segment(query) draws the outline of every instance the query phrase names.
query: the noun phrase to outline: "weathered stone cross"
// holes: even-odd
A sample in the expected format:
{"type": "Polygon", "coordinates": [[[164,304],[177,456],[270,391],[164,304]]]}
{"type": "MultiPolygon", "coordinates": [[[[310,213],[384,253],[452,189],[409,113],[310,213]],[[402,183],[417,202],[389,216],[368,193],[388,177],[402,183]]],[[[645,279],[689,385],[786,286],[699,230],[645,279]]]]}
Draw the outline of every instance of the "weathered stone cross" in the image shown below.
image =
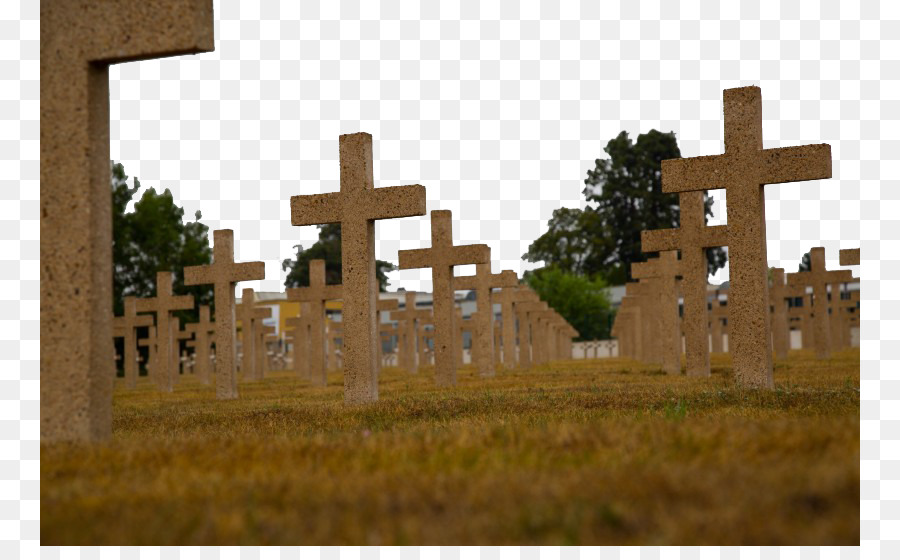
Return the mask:
{"type": "Polygon", "coordinates": [[[214,284],[215,318],[215,338],[216,348],[215,377],[217,399],[233,399],[238,397],[236,369],[235,318],[235,284],[241,281],[265,279],[264,263],[260,261],[240,263],[234,263],[234,237],[232,229],[214,230],[213,264],[207,265],[185,267],[185,285],[214,284]]]}
{"type": "Polygon", "coordinates": [[[175,381],[180,383],[181,379],[179,376],[181,362],[179,353],[181,340],[188,340],[192,338],[193,334],[192,332],[181,329],[179,317],[173,316],[171,319],[171,331],[173,334],[173,346],[170,354],[172,362],[170,367],[175,381]]]}
{"type": "Polygon", "coordinates": [[[547,304],[539,299],[538,295],[529,289],[525,289],[521,300],[515,304],[515,311],[519,325],[518,336],[518,367],[525,369],[530,368],[539,356],[539,343],[536,339],[536,334],[534,315],[548,309],[547,304]]]}
{"type": "Polygon", "coordinates": [[[769,291],[771,311],[771,317],[773,345],[776,358],[781,360],[786,359],[790,348],[790,335],[787,299],[798,295],[802,296],[795,287],[787,286],[783,268],[772,268],[772,284],[769,291]]]}
{"type": "Polygon", "coordinates": [[[157,342],[156,327],[151,325],[148,329],[148,333],[147,337],[138,340],[138,347],[148,347],[148,356],[146,364],[147,377],[153,382],[158,383],[156,365],[157,367],[157,342]]]}
{"type": "Polygon", "coordinates": [[[202,304],[199,308],[199,321],[194,323],[187,324],[184,329],[194,335],[194,347],[196,356],[194,370],[199,381],[204,384],[209,384],[210,362],[210,348],[213,338],[209,335],[214,335],[216,331],[216,325],[210,319],[210,307],[202,304]]]}
{"type": "Polygon", "coordinates": [[[342,235],[342,282],[345,292],[342,314],[345,332],[344,367],[345,402],[349,404],[372,402],[378,399],[376,346],[379,342],[375,321],[377,292],[377,285],[375,269],[374,220],[424,215],[426,210],[426,189],[420,185],[374,188],[372,137],[367,132],[340,136],[340,192],[319,195],[295,196],[291,198],[291,213],[292,225],[298,226],[334,223],[341,223],[342,235]]]}
{"type": "Polygon", "coordinates": [[[435,380],[438,386],[451,386],[456,384],[456,369],[454,353],[454,338],[453,321],[454,295],[452,283],[454,265],[483,264],[490,261],[489,247],[484,244],[454,246],[452,239],[452,212],[445,210],[433,210],[431,214],[431,248],[424,249],[402,250],[398,252],[400,269],[431,268],[432,272],[433,294],[435,373],[435,380]]]}
{"type": "MultiPolygon", "coordinates": [[[[382,366],[383,358],[383,342],[381,333],[382,327],[382,313],[386,311],[390,317],[390,313],[397,310],[399,306],[398,300],[394,299],[384,299],[386,300],[377,299],[376,304],[376,320],[377,340],[376,351],[377,349],[377,358],[375,367],[377,368],[379,373],[382,366]]],[[[345,339],[341,344],[346,344],[345,339]]],[[[378,373],[375,378],[378,379],[378,373]]]]}
{"type": "Polygon", "coordinates": [[[261,313],[271,313],[270,309],[256,307],[255,291],[251,288],[245,288],[242,292],[241,302],[237,309],[237,315],[241,322],[242,353],[241,358],[241,372],[243,381],[254,381],[262,378],[262,371],[256,370],[259,362],[256,352],[258,344],[260,320],[269,316],[261,313]]]}
{"type": "Polygon", "coordinates": [[[453,290],[474,290],[476,294],[477,313],[471,317],[474,321],[473,344],[472,350],[475,358],[476,368],[480,375],[484,377],[491,377],[495,375],[493,326],[494,322],[492,289],[511,287],[518,285],[518,279],[516,273],[511,270],[505,270],[498,274],[492,274],[490,261],[476,265],[476,274],[472,276],[461,276],[453,278],[453,290]]]}
{"type": "Polygon", "coordinates": [[[768,314],[769,301],[768,292],[764,198],[763,185],[830,178],[832,174],[830,145],[825,144],[769,149],[763,149],[761,92],[757,86],[724,90],[725,150],[724,155],[666,160],[662,162],[662,188],[665,193],[726,188],[729,208],[728,235],[730,270],[729,306],[732,312],[729,346],[733,352],[735,378],[740,385],[761,388],[773,388],[772,346],[768,314]]]}
{"type": "Polygon", "coordinates": [[[101,440],[110,437],[114,370],[112,333],[112,218],[110,188],[109,118],[109,65],[118,63],[210,51],[214,50],[212,0],[118,0],[91,2],[58,0],[41,2],[40,111],[41,309],[40,313],[41,363],[40,429],[42,442],[61,440],[101,440]]]}
{"type": "MultiPolygon", "coordinates": [[[[326,285],[325,261],[320,259],[314,259],[309,261],[309,287],[287,288],[287,298],[291,300],[309,303],[310,312],[309,317],[310,332],[309,341],[309,365],[312,385],[317,386],[325,386],[327,382],[327,376],[325,358],[325,301],[341,299],[344,293],[342,285],[326,285]]],[[[347,375],[345,371],[345,402],[348,398],[347,375]]],[[[368,388],[367,381],[355,379],[354,383],[363,383],[368,388]]],[[[346,310],[347,302],[345,298],[343,309],[346,310]]],[[[354,390],[361,389],[355,386],[354,390]]]]}
{"type": "Polygon", "coordinates": [[[153,325],[153,318],[148,315],[138,315],[136,309],[136,298],[132,296],[125,296],[124,301],[124,315],[114,318],[113,327],[124,340],[124,371],[126,388],[135,389],[138,375],[137,362],[135,358],[136,346],[135,329],[139,327],[145,327],[153,325]]]}
{"type": "MultiPolygon", "coordinates": [[[[655,309],[659,318],[660,334],[659,343],[664,371],[669,374],[676,374],[681,372],[681,340],[678,322],[679,316],[678,301],[677,278],[681,273],[682,267],[675,250],[661,251],[660,256],[644,262],[636,262],[631,264],[631,271],[633,279],[653,279],[658,289],[656,293],[657,300],[655,309]]],[[[695,325],[698,329],[702,328],[705,335],[705,322],[695,325]]]]}
{"type": "Polygon", "coordinates": [[[792,286],[812,286],[812,312],[814,320],[814,328],[815,350],[817,359],[829,359],[831,351],[830,324],[828,313],[829,306],[828,297],[828,285],[832,283],[852,281],[853,277],[851,270],[839,270],[827,271],[825,264],[825,247],[815,247],[810,249],[810,270],[806,271],[788,274],[788,284],[792,286]]]}
{"type": "Polygon", "coordinates": [[[300,307],[300,316],[286,319],[286,326],[291,329],[292,335],[291,339],[293,351],[293,363],[295,371],[300,379],[310,380],[310,363],[309,359],[312,322],[310,319],[311,315],[311,304],[308,302],[301,302],[300,307]]]}
{"type": "Polygon", "coordinates": [[[696,376],[710,376],[707,297],[708,271],[706,249],[727,245],[727,226],[706,226],[704,191],[679,192],[680,228],[649,231],[642,231],[642,252],[654,252],[680,250],[682,285],[684,304],[684,321],[686,360],[686,374],[696,376]]]}
{"type": "Polygon", "coordinates": [[[173,296],[173,273],[168,271],[157,271],[156,296],[151,298],[140,298],[136,300],[136,312],[151,312],[156,314],[157,342],[157,358],[155,367],[159,386],[162,391],[171,392],[177,377],[177,369],[172,371],[172,361],[173,344],[177,346],[173,339],[173,332],[171,328],[170,315],[171,311],[191,309],[195,306],[193,295],[173,296]]]}
{"type": "Polygon", "coordinates": [[[400,321],[400,366],[411,373],[416,373],[419,365],[424,365],[424,361],[417,365],[416,342],[419,336],[419,329],[416,322],[421,323],[430,319],[432,315],[431,311],[426,309],[416,309],[416,292],[409,291],[405,292],[405,308],[401,311],[391,311],[391,319],[400,321]]]}

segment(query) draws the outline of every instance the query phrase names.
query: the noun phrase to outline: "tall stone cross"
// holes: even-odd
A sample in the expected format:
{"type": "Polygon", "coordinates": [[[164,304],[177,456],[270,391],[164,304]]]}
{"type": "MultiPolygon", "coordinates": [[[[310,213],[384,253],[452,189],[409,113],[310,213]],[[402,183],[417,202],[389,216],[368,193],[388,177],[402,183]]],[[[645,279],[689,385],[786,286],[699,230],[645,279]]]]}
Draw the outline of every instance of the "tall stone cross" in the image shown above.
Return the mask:
{"type": "Polygon", "coordinates": [[[178,317],[173,316],[171,319],[171,331],[173,334],[173,346],[170,354],[172,362],[171,369],[175,382],[182,380],[179,376],[181,363],[180,359],[180,341],[192,339],[193,333],[189,331],[181,329],[180,321],[178,317]]]}
{"type": "Polygon", "coordinates": [[[259,309],[256,304],[255,291],[251,288],[244,288],[242,292],[241,303],[236,306],[236,314],[241,323],[241,372],[243,381],[253,381],[261,378],[261,372],[257,372],[257,362],[256,351],[258,334],[257,329],[261,318],[258,314],[259,309]]]}
{"type": "Polygon", "coordinates": [[[210,348],[216,329],[216,324],[211,321],[210,316],[210,307],[207,305],[199,305],[199,321],[187,324],[184,329],[194,335],[194,346],[196,357],[194,370],[199,381],[204,384],[209,384],[210,364],[210,348]]]}
{"type": "Polygon", "coordinates": [[[172,324],[170,320],[170,312],[177,310],[193,309],[194,305],[193,295],[173,296],[173,273],[168,271],[157,271],[156,296],[151,298],[137,298],[136,303],[136,312],[151,312],[156,314],[156,358],[155,369],[160,390],[168,392],[172,391],[178,372],[172,370],[172,353],[177,351],[177,343],[173,338],[172,324]]]}
{"type": "MultiPolygon", "coordinates": [[[[729,321],[730,311],[729,300],[724,301],[720,300],[717,292],[713,297],[709,311],[710,323],[711,353],[724,353],[724,326],[723,321],[729,321]]],[[[731,340],[729,340],[729,351],[731,348],[731,340]]]]}
{"type": "Polygon", "coordinates": [[[636,326],[640,331],[640,353],[636,356],[638,360],[654,365],[663,365],[661,339],[661,318],[658,311],[658,287],[654,278],[626,283],[626,296],[633,296],[635,303],[640,310],[638,316],[640,320],[636,326]]]}
{"type": "Polygon", "coordinates": [[[157,337],[156,336],[156,327],[151,325],[148,329],[148,334],[146,338],[138,339],[137,344],[140,347],[148,347],[148,355],[146,365],[147,377],[153,382],[157,382],[157,373],[155,368],[157,363],[156,350],[157,337]]]}
{"type": "Polygon", "coordinates": [[[484,244],[454,246],[452,238],[452,212],[445,210],[433,210],[431,214],[431,248],[424,249],[402,250],[398,252],[400,270],[431,267],[432,275],[433,293],[435,381],[440,386],[451,386],[456,384],[456,369],[454,353],[454,334],[453,325],[454,293],[452,283],[454,265],[483,264],[490,261],[490,248],[484,244]]]}
{"type": "Polygon", "coordinates": [[[426,195],[424,186],[415,185],[381,188],[374,188],[372,137],[367,132],[339,136],[340,162],[340,192],[319,195],[293,196],[291,200],[291,219],[294,226],[340,223],[342,234],[342,282],[345,292],[342,315],[346,335],[344,349],[344,369],[345,403],[352,404],[377,401],[378,395],[377,346],[380,342],[376,327],[377,284],[375,271],[374,220],[424,215],[426,210],[426,195]]]}
{"type": "Polygon", "coordinates": [[[292,334],[291,338],[293,353],[293,365],[296,373],[300,379],[310,380],[310,344],[311,334],[310,330],[312,326],[311,315],[311,304],[307,301],[300,304],[301,312],[299,317],[293,317],[286,319],[285,323],[287,328],[291,329],[292,334]]]}
{"type": "Polygon", "coordinates": [[[731,311],[729,346],[733,352],[735,378],[739,384],[750,387],[773,389],[772,345],[768,315],[769,300],[768,293],[764,185],[830,178],[832,174],[830,145],[825,144],[769,149],[763,149],[761,91],[757,86],[723,90],[724,114],[725,154],[669,160],[662,161],[662,190],[668,193],[726,188],[729,209],[728,238],[730,269],[730,285],[729,304],[731,311]]]}
{"type": "MultiPolygon", "coordinates": [[[[382,312],[388,312],[388,318],[391,312],[398,310],[399,306],[398,300],[394,299],[376,299],[376,325],[377,337],[376,352],[377,356],[376,361],[376,366],[378,370],[376,374],[376,379],[378,379],[378,375],[383,364],[383,344],[381,332],[382,328],[382,312]]],[[[345,340],[341,343],[346,344],[345,340]]]]}
{"type": "Polygon", "coordinates": [[[839,270],[827,271],[825,264],[825,247],[815,247],[810,250],[810,270],[806,271],[788,274],[788,284],[794,286],[810,286],[812,290],[812,309],[816,359],[826,359],[830,357],[831,350],[828,292],[828,284],[843,282],[850,282],[853,278],[851,270],[839,270]]]}
{"type": "MultiPolygon", "coordinates": [[[[309,261],[309,285],[305,287],[287,289],[287,299],[309,304],[309,353],[308,357],[311,381],[314,386],[325,386],[327,382],[327,377],[325,357],[325,301],[340,299],[345,295],[342,285],[326,285],[325,261],[320,259],[314,259],[309,261]]],[[[345,371],[345,402],[348,398],[347,391],[347,375],[345,371]]],[[[346,312],[347,302],[345,298],[343,308],[346,312]]],[[[354,383],[360,383],[359,379],[354,378],[354,383]]],[[[374,304],[372,308],[374,321],[374,304]]],[[[362,383],[368,382],[363,378],[362,383]]]]}
{"type": "Polygon", "coordinates": [[[416,309],[416,292],[406,291],[405,296],[405,305],[402,311],[391,311],[391,320],[399,320],[400,366],[411,373],[417,373],[419,365],[424,365],[423,359],[417,365],[416,343],[419,337],[419,326],[429,321],[432,315],[431,311],[427,309],[416,309]]]}
{"type": "MultiPolygon", "coordinates": [[[[632,263],[631,268],[632,277],[639,280],[644,279],[654,279],[658,288],[656,313],[659,319],[661,356],[664,370],[669,374],[676,374],[681,372],[681,340],[678,322],[679,316],[677,276],[681,275],[682,265],[677,256],[677,251],[673,250],[660,252],[660,257],[643,262],[632,263]]],[[[706,321],[702,323],[687,326],[697,328],[704,336],[706,332],[706,321]]]]}
{"type": "Polygon", "coordinates": [[[516,316],[514,306],[521,301],[525,301],[525,296],[526,292],[522,287],[517,284],[513,286],[504,287],[495,295],[495,299],[500,303],[502,328],[501,338],[503,350],[502,357],[504,367],[509,368],[513,368],[518,363],[516,337],[516,316]]]}
{"type": "Polygon", "coordinates": [[[772,284],[769,291],[770,301],[773,345],[776,358],[782,360],[787,358],[790,347],[789,308],[787,299],[792,297],[803,296],[796,288],[787,285],[783,268],[772,268],[772,284]]]}
{"type": "Polygon", "coordinates": [[[102,440],[111,436],[111,406],[114,373],[112,330],[112,212],[110,191],[109,112],[109,65],[117,63],[212,51],[214,47],[212,0],[112,0],[104,2],[61,0],[41,2],[40,110],[41,308],[40,312],[41,364],[40,430],[42,442],[62,440],[102,440]]]}
{"type": "Polygon", "coordinates": [[[265,279],[264,263],[260,261],[240,263],[234,263],[234,238],[233,229],[214,230],[213,264],[184,267],[185,285],[213,284],[214,288],[215,314],[215,335],[216,351],[215,372],[216,394],[217,399],[233,399],[238,397],[236,369],[235,318],[235,283],[242,281],[265,279]]]}
{"type": "Polygon", "coordinates": [[[136,347],[135,328],[146,327],[153,325],[153,318],[148,315],[138,315],[136,309],[136,298],[132,296],[125,296],[124,301],[124,310],[123,315],[114,318],[113,326],[124,340],[124,374],[126,387],[132,389],[136,387],[138,372],[136,357],[136,347]]]}
{"type": "Polygon", "coordinates": [[[516,303],[515,310],[519,326],[518,337],[518,367],[525,369],[530,368],[537,357],[540,342],[536,340],[536,333],[534,317],[536,313],[545,312],[548,308],[546,303],[540,300],[536,293],[525,289],[522,300],[516,303]]]}
{"type": "Polygon", "coordinates": [[[641,231],[642,252],[681,251],[681,270],[684,305],[684,321],[686,360],[686,374],[694,376],[710,376],[707,296],[708,274],[707,249],[727,245],[727,226],[706,226],[704,191],[679,192],[680,228],[649,231],[641,231]]]}
{"type": "Polygon", "coordinates": [[[461,276],[453,278],[453,290],[475,290],[476,296],[477,312],[472,317],[475,322],[473,336],[473,352],[478,373],[485,378],[495,376],[493,327],[494,321],[493,304],[494,300],[492,293],[493,288],[504,288],[516,286],[519,282],[516,273],[511,270],[505,270],[498,274],[492,274],[490,261],[476,265],[476,274],[472,276],[461,276]]]}

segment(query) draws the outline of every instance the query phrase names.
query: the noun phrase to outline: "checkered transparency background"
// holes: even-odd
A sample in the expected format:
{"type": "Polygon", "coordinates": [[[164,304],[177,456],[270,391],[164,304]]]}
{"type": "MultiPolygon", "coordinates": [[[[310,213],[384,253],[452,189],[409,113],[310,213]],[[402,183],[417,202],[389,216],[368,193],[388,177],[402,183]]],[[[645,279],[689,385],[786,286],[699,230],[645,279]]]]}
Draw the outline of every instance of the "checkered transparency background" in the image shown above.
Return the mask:
{"type": "MultiPolygon", "coordinates": [[[[832,145],[834,179],[766,187],[769,264],[792,269],[810,246],[826,246],[829,267],[837,267],[838,248],[862,247],[862,295],[861,532],[865,558],[900,558],[900,436],[900,337],[897,333],[900,304],[900,180],[900,87],[900,3],[894,2],[727,2],[489,2],[375,2],[329,1],[241,2],[230,0],[215,3],[216,52],[111,67],[111,155],[146,187],[170,190],[189,216],[199,210],[210,229],[234,228],[239,260],[265,260],[267,279],[253,286],[264,291],[282,289],[281,260],[316,241],[317,229],[290,226],[289,196],[338,191],[338,135],[366,130],[374,136],[376,186],[420,183],[427,187],[428,209],[452,209],[456,243],[488,242],[496,270],[534,267],[520,259],[557,207],[583,207],[582,181],[608,141],[624,129],[632,138],[651,129],[675,132],[684,157],[722,153],[722,89],[754,84],[762,87],[765,147],[825,142],[832,145]]],[[[39,521],[39,210],[39,3],[22,0],[0,4],[0,285],[0,358],[6,366],[0,374],[0,558],[38,557],[39,521]]],[[[560,549],[370,549],[310,549],[310,558],[575,559],[580,552],[560,549]]],[[[859,550],[793,549],[647,549],[582,549],[582,558],[860,558],[859,550]]],[[[215,549],[43,550],[41,558],[307,558],[298,550],[215,549]]],[[[429,221],[424,217],[379,222],[377,257],[396,262],[398,249],[429,246],[429,221]]],[[[392,287],[430,290],[427,272],[392,272],[392,287]]],[[[716,223],[724,223],[727,201],[716,191],[716,223]]]]}

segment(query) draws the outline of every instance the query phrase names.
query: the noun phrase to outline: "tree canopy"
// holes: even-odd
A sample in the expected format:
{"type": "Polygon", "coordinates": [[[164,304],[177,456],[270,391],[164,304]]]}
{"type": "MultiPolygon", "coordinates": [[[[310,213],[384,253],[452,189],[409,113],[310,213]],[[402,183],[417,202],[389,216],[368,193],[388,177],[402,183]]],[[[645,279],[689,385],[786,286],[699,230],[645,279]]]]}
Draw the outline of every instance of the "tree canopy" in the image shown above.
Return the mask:
{"type": "MultiPolygon", "coordinates": [[[[632,141],[624,130],[604,148],[610,159],[595,159],[595,169],[587,171],[583,193],[588,204],[585,210],[562,208],[555,211],[544,234],[532,243],[523,258],[532,262],[543,261],[564,271],[602,278],[610,284],[621,284],[630,279],[630,263],[643,261],[654,255],[641,252],[640,231],[679,227],[678,195],[662,193],[661,180],[661,161],[681,157],[674,133],[663,133],[652,130],[632,141]]],[[[707,250],[710,275],[725,265],[726,253],[721,247],[707,250]]],[[[706,196],[706,214],[711,215],[712,199],[706,196]]]]}
{"type": "Polygon", "coordinates": [[[527,284],[552,308],[565,318],[579,333],[579,340],[608,339],[612,321],[611,307],[606,283],[598,277],[593,278],[551,266],[524,273],[524,278],[527,284]]]}
{"type": "MultiPolygon", "coordinates": [[[[289,271],[284,283],[285,288],[309,286],[309,261],[313,259],[325,259],[326,277],[326,284],[342,284],[342,274],[341,229],[340,223],[319,226],[319,240],[306,250],[300,245],[295,245],[297,252],[294,259],[285,259],[282,263],[282,270],[289,271]]],[[[376,276],[381,293],[387,290],[388,283],[387,273],[396,269],[394,265],[386,261],[376,260],[376,276]]]]}
{"type": "MultiPolygon", "coordinates": [[[[184,209],[175,205],[169,189],[159,194],[151,187],[135,203],[133,212],[126,212],[127,206],[140,188],[140,181],[135,177],[130,188],[122,163],[113,163],[111,173],[113,208],[113,252],[114,274],[113,282],[114,312],[118,315],[123,314],[123,296],[150,297],[156,295],[156,272],[161,271],[172,271],[175,277],[173,289],[176,294],[192,294],[196,304],[213,304],[213,286],[184,286],[184,267],[211,263],[212,257],[208,236],[208,227],[200,222],[201,214],[197,211],[193,222],[183,223],[184,209]]],[[[192,321],[198,317],[195,309],[176,313],[184,319],[192,321]]]]}

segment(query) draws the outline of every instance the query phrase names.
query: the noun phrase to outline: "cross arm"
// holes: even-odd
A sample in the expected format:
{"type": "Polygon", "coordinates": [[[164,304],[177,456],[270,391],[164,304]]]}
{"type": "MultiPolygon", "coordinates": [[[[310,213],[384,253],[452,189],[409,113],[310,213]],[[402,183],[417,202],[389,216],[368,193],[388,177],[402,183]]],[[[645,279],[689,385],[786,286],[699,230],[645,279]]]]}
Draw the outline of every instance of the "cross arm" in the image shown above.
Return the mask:
{"type": "Polygon", "coordinates": [[[233,282],[256,280],[265,280],[265,267],[264,262],[260,261],[250,261],[252,262],[232,263],[227,277],[229,282],[233,282]]]}
{"type": "Polygon", "coordinates": [[[194,306],[194,299],[193,295],[183,295],[181,296],[175,296],[171,298],[171,303],[170,310],[181,310],[192,309],[194,306]]]}
{"type": "Polygon", "coordinates": [[[421,249],[399,250],[398,253],[399,269],[403,270],[407,269],[428,268],[432,266],[433,259],[432,252],[432,248],[421,249]]]}
{"type": "Polygon", "coordinates": [[[449,264],[456,265],[479,264],[484,264],[488,262],[490,258],[490,249],[488,245],[484,244],[472,244],[472,245],[453,246],[450,251],[450,255],[449,264]]]}
{"type": "Polygon", "coordinates": [[[296,226],[316,225],[341,222],[343,214],[343,194],[339,192],[310,195],[300,195],[292,196],[290,200],[291,206],[291,225],[296,226]]]}
{"type": "Polygon", "coordinates": [[[366,212],[364,218],[376,220],[425,215],[426,211],[426,190],[423,185],[412,185],[378,188],[368,191],[362,191],[368,194],[365,207],[360,209],[366,212]]]}
{"type": "Polygon", "coordinates": [[[760,184],[773,184],[831,178],[832,170],[831,147],[827,144],[813,144],[800,146],[762,150],[762,171],[760,179],[760,184]]]}
{"type": "Polygon", "coordinates": [[[860,251],[859,247],[854,249],[843,249],[839,250],[839,264],[842,266],[851,266],[860,264],[860,251]]]}
{"type": "Polygon", "coordinates": [[[633,279],[639,280],[659,277],[661,274],[656,260],[652,260],[645,262],[635,262],[631,264],[631,274],[633,279]]]}
{"type": "Polygon", "coordinates": [[[661,180],[663,193],[674,193],[725,188],[731,173],[727,156],[722,155],[698,156],[697,157],[663,160],[661,164],[661,180]]]}

